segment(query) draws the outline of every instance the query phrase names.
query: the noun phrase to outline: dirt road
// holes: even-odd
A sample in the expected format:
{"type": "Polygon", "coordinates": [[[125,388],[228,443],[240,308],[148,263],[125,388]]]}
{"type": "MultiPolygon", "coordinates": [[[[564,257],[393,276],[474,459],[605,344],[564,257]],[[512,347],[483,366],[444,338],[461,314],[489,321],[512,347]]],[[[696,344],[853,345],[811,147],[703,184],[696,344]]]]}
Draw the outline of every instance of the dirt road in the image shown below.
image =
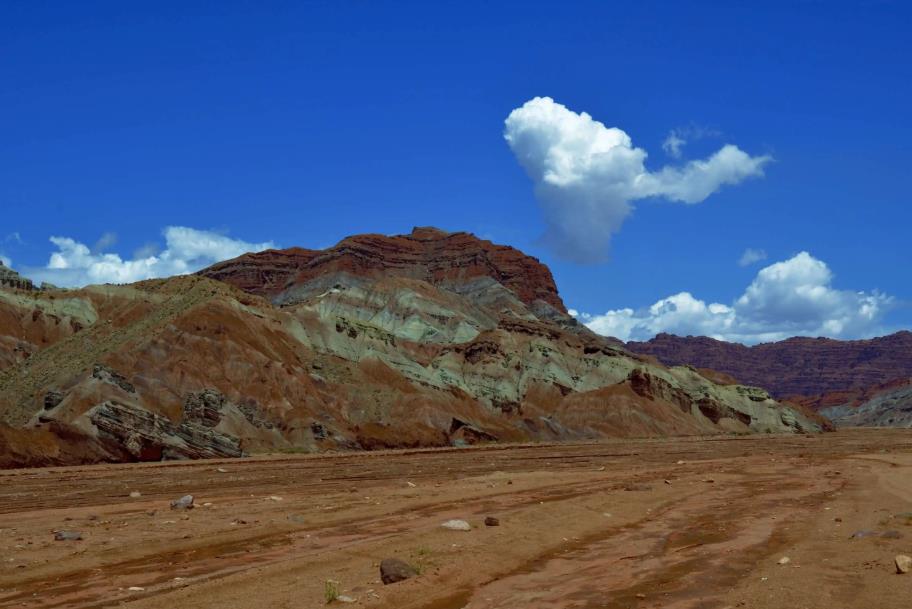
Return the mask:
{"type": "Polygon", "coordinates": [[[912,430],[854,430],[813,437],[731,437],[614,441],[591,444],[486,447],[470,449],[257,458],[244,460],[0,471],[0,607],[259,608],[313,608],[326,606],[327,579],[355,605],[380,609],[647,608],[906,608],[912,595],[912,574],[895,575],[892,558],[898,553],[912,554],[912,430]],[[410,580],[386,586],[380,582],[378,563],[388,557],[400,557],[421,572],[410,580]],[[187,512],[169,510],[169,501],[190,493],[198,506],[187,512]],[[448,519],[467,519],[472,531],[450,531],[439,526],[448,519]],[[80,532],[81,541],[53,541],[57,530],[80,532]],[[498,517],[501,526],[485,527],[485,516],[498,517]]]}

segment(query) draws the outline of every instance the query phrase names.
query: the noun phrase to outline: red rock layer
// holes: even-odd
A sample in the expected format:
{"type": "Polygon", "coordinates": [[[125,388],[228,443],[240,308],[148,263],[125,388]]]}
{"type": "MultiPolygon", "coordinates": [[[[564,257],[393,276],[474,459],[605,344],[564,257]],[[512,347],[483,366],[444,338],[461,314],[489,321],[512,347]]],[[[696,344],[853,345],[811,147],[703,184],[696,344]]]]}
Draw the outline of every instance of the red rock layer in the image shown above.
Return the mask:
{"type": "Polygon", "coordinates": [[[654,356],[667,365],[688,365],[715,370],[735,377],[739,382],[763,387],[776,396],[813,396],[840,391],[857,390],[889,382],[895,379],[912,376],[912,332],[904,331],[868,340],[846,341],[822,338],[806,338],[798,337],[779,342],[762,344],[751,347],[720,341],[706,337],[682,337],[661,333],[650,341],[626,343],[630,351],[654,356]]]}
{"type": "Polygon", "coordinates": [[[566,309],[549,269],[536,259],[508,246],[497,245],[466,232],[449,233],[430,227],[417,227],[408,235],[390,236],[371,234],[348,237],[333,247],[320,251],[294,248],[246,254],[200,271],[201,275],[226,282],[248,292],[270,297],[296,285],[304,284],[320,276],[338,272],[345,272],[364,277],[398,276],[422,280],[437,286],[453,282],[458,283],[481,277],[491,277],[515,293],[522,302],[530,305],[538,299],[565,313],[566,309]]]}

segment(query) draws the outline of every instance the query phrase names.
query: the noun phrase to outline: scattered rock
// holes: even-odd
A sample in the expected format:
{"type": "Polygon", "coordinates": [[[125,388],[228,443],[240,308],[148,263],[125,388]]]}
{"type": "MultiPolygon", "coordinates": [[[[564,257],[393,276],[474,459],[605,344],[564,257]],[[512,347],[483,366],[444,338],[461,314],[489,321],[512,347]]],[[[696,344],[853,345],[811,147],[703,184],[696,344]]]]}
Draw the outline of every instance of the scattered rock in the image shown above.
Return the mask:
{"type": "Polygon", "coordinates": [[[777,564],[781,565],[785,565],[789,563],[790,563],[790,558],[786,556],[784,556],[777,561],[777,564]]]}
{"type": "Polygon", "coordinates": [[[664,482],[664,484],[669,485],[673,484],[672,483],[669,479],[665,479],[664,482]]]}
{"type": "Polygon", "coordinates": [[[333,599],[337,602],[344,603],[353,603],[357,602],[356,599],[346,595],[340,595],[333,599]]]}
{"type": "Polygon", "coordinates": [[[682,460],[679,460],[675,463],[678,465],[684,465],[686,462],[682,460]]]}
{"type": "Polygon", "coordinates": [[[218,469],[217,467],[217,472],[222,473],[228,473],[228,470],[224,468],[220,467],[218,469]]]}
{"type": "Polygon", "coordinates": [[[382,560],[380,564],[381,581],[386,585],[406,580],[417,575],[416,570],[408,564],[401,560],[392,558],[382,560]]]}
{"type": "Polygon", "coordinates": [[[442,527],[450,530],[459,531],[471,531],[471,525],[464,520],[454,519],[445,522],[441,525],[442,527]]]}
{"type": "Polygon", "coordinates": [[[908,573],[912,568],[912,557],[905,555],[897,555],[894,560],[897,574],[903,574],[908,573]]]}
{"type": "Polygon", "coordinates": [[[63,530],[54,532],[54,537],[55,541],[75,541],[82,540],[82,533],[75,531],[70,531],[63,530]]]}
{"type": "Polygon", "coordinates": [[[170,506],[172,510],[186,510],[193,509],[194,505],[194,497],[191,495],[185,495],[179,499],[171,501],[170,506]]]}
{"type": "Polygon", "coordinates": [[[417,485],[412,482],[408,481],[407,482],[407,486],[411,488],[416,488],[417,485]]]}
{"type": "Polygon", "coordinates": [[[489,516],[484,519],[484,524],[489,527],[494,527],[499,526],[500,523],[498,518],[489,516]]]}
{"type": "Polygon", "coordinates": [[[715,483],[715,479],[711,478],[708,478],[703,480],[704,483],[715,483]]]}
{"type": "Polygon", "coordinates": [[[130,498],[139,498],[141,497],[141,493],[138,491],[132,491],[129,495],[130,498]]]}
{"type": "Polygon", "coordinates": [[[142,587],[134,586],[132,586],[128,588],[128,591],[143,591],[146,590],[142,587]]]}
{"type": "Polygon", "coordinates": [[[269,500],[276,502],[283,501],[283,499],[282,497],[273,495],[274,496],[269,496],[268,499],[269,500]]]}

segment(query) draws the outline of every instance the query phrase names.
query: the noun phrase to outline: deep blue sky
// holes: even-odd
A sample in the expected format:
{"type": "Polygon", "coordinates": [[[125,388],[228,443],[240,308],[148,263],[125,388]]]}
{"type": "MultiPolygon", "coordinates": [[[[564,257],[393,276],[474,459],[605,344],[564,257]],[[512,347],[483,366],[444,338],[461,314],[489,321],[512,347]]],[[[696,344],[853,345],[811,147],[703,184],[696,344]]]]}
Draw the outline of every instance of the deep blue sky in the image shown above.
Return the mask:
{"type": "Polygon", "coordinates": [[[320,247],[357,232],[407,233],[414,224],[469,231],[522,248],[551,265],[567,304],[588,312],[643,306],[683,289],[705,300],[732,303],[763,265],[741,268],[736,263],[746,247],[765,249],[772,263],[806,250],[834,271],[836,288],[890,293],[900,305],[884,320],[888,327],[912,326],[909,231],[912,214],[907,189],[912,153],[912,10],[897,2],[618,3],[248,2],[194,3],[4,2],[0,9],[0,250],[18,267],[42,266],[52,250],[49,235],[67,236],[91,245],[106,231],[119,236],[113,250],[126,257],[171,225],[217,230],[246,241],[320,247]],[[593,266],[561,262],[537,241],[545,228],[530,182],[503,139],[503,121],[512,109],[541,94],[625,131],[649,154],[648,167],[669,163],[660,146],[670,129],[695,126],[722,134],[688,144],[687,157],[697,159],[730,142],[752,154],[772,154],[765,177],[722,190],[696,206],[642,200],[612,244],[610,262],[593,266]]]}

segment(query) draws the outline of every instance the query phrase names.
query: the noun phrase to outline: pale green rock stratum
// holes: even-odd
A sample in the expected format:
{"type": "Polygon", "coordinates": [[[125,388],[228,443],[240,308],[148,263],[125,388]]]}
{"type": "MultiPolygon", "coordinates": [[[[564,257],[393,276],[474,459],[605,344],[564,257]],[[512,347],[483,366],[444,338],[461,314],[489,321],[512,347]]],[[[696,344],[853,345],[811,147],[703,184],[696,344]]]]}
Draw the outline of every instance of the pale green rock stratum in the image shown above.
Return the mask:
{"type": "Polygon", "coordinates": [[[689,367],[667,368],[593,334],[566,314],[546,267],[516,251],[468,235],[423,229],[417,234],[393,237],[350,238],[322,253],[264,253],[269,269],[258,268],[258,254],[223,263],[206,277],[192,276],[63,292],[4,292],[0,298],[0,418],[9,427],[0,436],[0,455],[6,450],[6,465],[54,463],[100,459],[128,460],[214,456],[278,450],[310,451],[446,445],[491,441],[560,441],[611,437],[763,432],[784,433],[821,431],[820,420],[796,408],[775,401],[762,389],[716,384],[689,367]],[[230,285],[233,272],[242,273],[245,290],[267,276],[272,293],[250,294],[230,285]]]}

